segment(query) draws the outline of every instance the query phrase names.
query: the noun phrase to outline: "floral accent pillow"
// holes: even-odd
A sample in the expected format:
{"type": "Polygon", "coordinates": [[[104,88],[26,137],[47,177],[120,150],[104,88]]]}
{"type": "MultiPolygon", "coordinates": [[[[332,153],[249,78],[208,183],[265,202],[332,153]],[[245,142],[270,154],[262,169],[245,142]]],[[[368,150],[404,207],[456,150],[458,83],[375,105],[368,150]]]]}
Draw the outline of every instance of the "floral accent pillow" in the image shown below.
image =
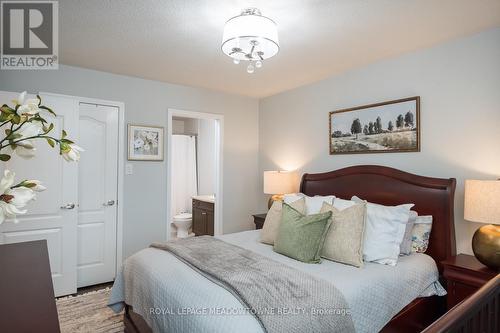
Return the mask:
{"type": "Polygon", "coordinates": [[[418,216],[413,227],[412,234],[412,241],[411,252],[413,253],[417,252],[418,253],[425,253],[428,247],[432,225],[432,216],[418,216]]]}

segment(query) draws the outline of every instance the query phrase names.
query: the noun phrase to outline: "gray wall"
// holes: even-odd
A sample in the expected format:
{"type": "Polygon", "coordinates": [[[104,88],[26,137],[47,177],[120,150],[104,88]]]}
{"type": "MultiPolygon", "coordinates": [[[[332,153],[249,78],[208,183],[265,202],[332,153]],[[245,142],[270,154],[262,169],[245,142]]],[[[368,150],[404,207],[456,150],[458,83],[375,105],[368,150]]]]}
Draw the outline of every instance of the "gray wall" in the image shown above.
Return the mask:
{"type": "MultiPolygon", "coordinates": [[[[251,214],[254,214],[261,194],[259,185],[258,166],[258,101],[254,99],[200,89],[146,80],[61,65],[58,71],[0,71],[0,90],[37,92],[41,91],[125,102],[125,123],[133,123],[166,126],[167,110],[169,108],[224,114],[225,127],[224,140],[224,196],[223,226],[225,234],[252,228],[251,214]]],[[[166,214],[166,162],[134,162],[134,174],[125,176],[124,191],[124,256],[128,256],[145,247],[155,240],[163,240],[167,231],[166,214]]]]}
{"type": "MultiPolygon", "coordinates": [[[[456,220],[457,252],[471,253],[470,243],[473,231],[480,225],[463,221],[463,192],[464,180],[468,178],[497,179],[500,174],[500,29],[495,29],[472,36],[347,72],[341,75],[260,100],[259,134],[260,154],[260,171],[276,169],[299,169],[306,172],[322,172],[358,164],[376,164],[389,166],[423,175],[441,177],[456,177],[458,182],[456,197],[456,220]],[[328,111],[412,96],[421,95],[422,152],[416,153],[345,155],[330,156],[328,152],[328,111]]],[[[265,209],[266,201],[261,195],[260,209],[265,209]]]]}

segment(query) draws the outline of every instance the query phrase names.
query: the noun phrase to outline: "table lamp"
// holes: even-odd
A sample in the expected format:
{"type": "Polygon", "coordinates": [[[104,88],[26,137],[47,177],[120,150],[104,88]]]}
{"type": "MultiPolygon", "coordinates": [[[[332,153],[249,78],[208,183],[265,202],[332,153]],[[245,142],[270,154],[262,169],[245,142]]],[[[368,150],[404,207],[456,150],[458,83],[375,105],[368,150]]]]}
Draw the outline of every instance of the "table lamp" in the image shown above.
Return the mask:
{"type": "Polygon", "coordinates": [[[295,172],[281,171],[264,171],[264,193],[272,195],[269,200],[268,204],[268,208],[270,208],[274,201],[283,201],[283,194],[293,193],[295,188],[296,174],[295,172]]]}
{"type": "Polygon", "coordinates": [[[464,218],[473,222],[486,223],[487,225],[480,227],[474,234],[472,241],[472,247],[474,254],[479,261],[489,267],[498,270],[500,266],[500,180],[466,180],[465,185],[465,195],[464,218]]]}

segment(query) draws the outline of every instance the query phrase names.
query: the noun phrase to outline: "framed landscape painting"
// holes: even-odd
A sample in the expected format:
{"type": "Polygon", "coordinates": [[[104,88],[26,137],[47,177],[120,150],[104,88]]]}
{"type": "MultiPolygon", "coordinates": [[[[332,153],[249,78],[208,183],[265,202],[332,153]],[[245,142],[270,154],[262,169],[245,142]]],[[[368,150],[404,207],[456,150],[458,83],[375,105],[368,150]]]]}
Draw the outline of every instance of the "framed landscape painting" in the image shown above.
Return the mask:
{"type": "Polygon", "coordinates": [[[158,161],[163,161],[164,139],[164,131],[163,127],[133,125],[129,124],[128,127],[128,160],[158,161]]]}
{"type": "Polygon", "coordinates": [[[330,154],[382,153],[387,152],[420,152],[420,97],[414,97],[334,111],[329,113],[329,132],[330,154]]]}

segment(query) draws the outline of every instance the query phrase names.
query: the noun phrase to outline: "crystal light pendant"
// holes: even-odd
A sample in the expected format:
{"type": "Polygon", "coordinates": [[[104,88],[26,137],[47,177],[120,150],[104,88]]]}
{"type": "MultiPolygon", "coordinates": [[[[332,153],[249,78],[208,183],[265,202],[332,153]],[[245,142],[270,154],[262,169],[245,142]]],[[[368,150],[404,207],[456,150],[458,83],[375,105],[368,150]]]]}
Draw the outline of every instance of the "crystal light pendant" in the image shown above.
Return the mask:
{"type": "Polygon", "coordinates": [[[228,56],[232,58],[234,63],[238,65],[240,61],[247,61],[251,63],[247,66],[247,73],[253,73],[256,68],[261,68],[263,60],[270,58],[277,54],[279,50],[279,45],[277,27],[275,22],[269,18],[261,15],[261,12],[256,8],[248,8],[243,10],[241,14],[228,20],[225,25],[222,42],[222,51],[228,56]]]}

